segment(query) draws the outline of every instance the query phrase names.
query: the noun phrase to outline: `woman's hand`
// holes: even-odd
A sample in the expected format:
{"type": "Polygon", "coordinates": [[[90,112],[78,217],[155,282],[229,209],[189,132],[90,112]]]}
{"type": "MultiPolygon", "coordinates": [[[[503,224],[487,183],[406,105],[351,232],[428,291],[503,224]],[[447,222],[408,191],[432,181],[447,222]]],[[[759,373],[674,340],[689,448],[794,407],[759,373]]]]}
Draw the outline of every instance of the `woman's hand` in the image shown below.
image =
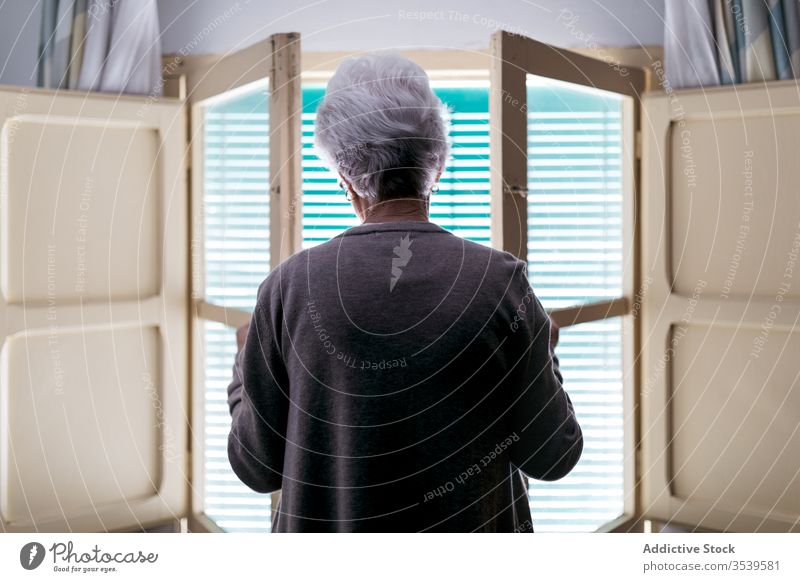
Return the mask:
{"type": "Polygon", "coordinates": [[[249,330],[249,323],[240,327],[236,330],[236,334],[237,350],[241,351],[244,346],[246,338],[248,334],[249,330]]]}

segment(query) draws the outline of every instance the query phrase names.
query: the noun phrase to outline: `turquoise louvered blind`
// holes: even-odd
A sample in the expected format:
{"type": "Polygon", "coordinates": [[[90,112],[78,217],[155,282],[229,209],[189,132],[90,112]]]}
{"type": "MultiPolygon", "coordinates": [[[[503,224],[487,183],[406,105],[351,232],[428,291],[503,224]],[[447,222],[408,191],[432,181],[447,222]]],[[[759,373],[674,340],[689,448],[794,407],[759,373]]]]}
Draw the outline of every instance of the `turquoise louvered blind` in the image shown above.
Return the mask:
{"type": "MultiPolygon", "coordinates": [[[[529,260],[534,289],[548,308],[619,295],[621,285],[621,208],[619,103],[596,94],[532,82],[529,88],[529,260]]],[[[252,309],[256,289],[268,271],[267,135],[266,95],[263,90],[214,107],[206,123],[206,191],[207,295],[210,301],[252,309]]],[[[571,475],[557,483],[531,483],[530,496],[536,531],[591,531],[623,512],[621,325],[617,319],[564,329],[558,350],[566,383],[586,432],[586,449],[581,463],[571,475]]],[[[485,244],[489,244],[489,153],[488,84],[477,82],[435,83],[435,91],[452,109],[453,153],[431,207],[432,220],[461,236],[485,244]]],[[[206,339],[206,513],[228,531],[269,531],[270,497],[252,493],[239,483],[228,466],[225,445],[230,422],[225,401],[235,344],[232,331],[213,323],[207,323],[206,339]]],[[[315,111],[324,93],[324,85],[307,84],[303,90],[303,247],[309,248],[358,223],[333,174],[312,154],[315,111]]]]}
{"type": "MultiPolygon", "coordinates": [[[[528,260],[533,289],[546,308],[563,307],[622,296],[622,152],[621,97],[607,93],[529,77],[527,93],[528,115],[528,260]]],[[[621,320],[616,318],[569,327],[561,331],[558,350],[565,387],[572,399],[584,433],[584,451],[578,466],[565,478],[555,483],[532,483],[529,490],[536,531],[591,531],[622,514],[624,491],[622,329],[621,320]]]]}
{"type": "MultiPolygon", "coordinates": [[[[434,83],[434,91],[447,103],[453,106],[451,139],[453,143],[452,155],[440,182],[440,191],[432,198],[431,220],[463,237],[485,244],[489,244],[489,194],[488,83],[434,83]]],[[[303,244],[306,249],[327,240],[359,222],[338,186],[338,178],[313,154],[313,143],[315,112],[324,95],[325,85],[303,85],[303,244]]]]}
{"type": "MultiPolygon", "coordinates": [[[[193,228],[202,230],[204,241],[204,287],[206,301],[233,307],[253,309],[257,288],[269,271],[269,125],[267,88],[265,84],[248,92],[215,102],[205,108],[202,139],[203,167],[202,224],[194,224],[193,228]]],[[[270,531],[270,497],[255,493],[239,481],[230,467],[227,456],[227,437],[231,426],[227,403],[227,387],[232,377],[232,365],[236,350],[235,331],[219,323],[206,321],[203,328],[204,342],[195,344],[201,347],[205,378],[204,405],[204,495],[205,513],[226,531],[270,531]]]]}

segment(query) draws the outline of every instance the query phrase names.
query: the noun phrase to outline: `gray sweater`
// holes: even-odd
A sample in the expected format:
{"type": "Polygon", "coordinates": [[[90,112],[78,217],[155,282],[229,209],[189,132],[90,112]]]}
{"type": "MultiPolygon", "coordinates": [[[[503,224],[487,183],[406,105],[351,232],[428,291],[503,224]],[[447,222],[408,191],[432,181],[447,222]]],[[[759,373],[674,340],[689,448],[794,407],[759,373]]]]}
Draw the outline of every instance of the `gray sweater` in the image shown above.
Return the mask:
{"type": "Polygon", "coordinates": [[[547,481],[562,478],[575,466],[582,452],[582,434],[549,344],[550,321],[528,283],[525,263],[509,254],[467,241],[430,222],[407,221],[359,225],[312,249],[297,253],[272,271],[260,287],[246,342],[236,358],[228,401],[233,421],[227,453],[234,472],[247,486],[261,493],[282,490],[273,531],[436,531],[533,532],[525,476],[547,481]]]}

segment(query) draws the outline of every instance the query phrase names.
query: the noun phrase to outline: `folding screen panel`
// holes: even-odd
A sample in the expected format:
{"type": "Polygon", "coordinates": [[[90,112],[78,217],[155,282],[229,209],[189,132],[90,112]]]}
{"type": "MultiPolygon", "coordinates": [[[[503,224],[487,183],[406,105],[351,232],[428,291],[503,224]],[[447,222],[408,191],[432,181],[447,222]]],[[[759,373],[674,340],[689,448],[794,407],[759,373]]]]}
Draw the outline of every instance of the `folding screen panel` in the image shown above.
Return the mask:
{"type": "Polygon", "coordinates": [[[187,195],[185,165],[185,115],[181,102],[11,88],[0,91],[0,320],[2,331],[0,378],[0,517],[4,531],[98,531],[132,528],[185,515],[187,506],[188,288],[187,249],[187,195]]]}
{"type": "Polygon", "coordinates": [[[646,282],[642,299],[642,452],[643,514],[660,520],[723,531],[797,531],[800,527],[800,333],[800,195],[800,95],[794,82],[652,95],[645,100],[644,118],[643,273],[646,282]]]}

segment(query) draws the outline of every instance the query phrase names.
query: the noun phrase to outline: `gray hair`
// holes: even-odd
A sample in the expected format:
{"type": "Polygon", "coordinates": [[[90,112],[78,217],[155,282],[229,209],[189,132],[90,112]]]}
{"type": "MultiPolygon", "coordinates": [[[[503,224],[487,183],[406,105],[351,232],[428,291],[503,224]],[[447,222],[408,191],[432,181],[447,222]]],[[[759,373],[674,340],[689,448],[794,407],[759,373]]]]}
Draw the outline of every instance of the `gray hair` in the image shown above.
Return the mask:
{"type": "Polygon", "coordinates": [[[319,157],[348,180],[357,195],[373,202],[406,196],[425,197],[433,185],[439,171],[443,169],[450,151],[448,110],[430,88],[428,76],[420,66],[398,53],[382,52],[348,59],[342,62],[328,84],[324,100],[317,109],[315,143],[319,157]]]}

